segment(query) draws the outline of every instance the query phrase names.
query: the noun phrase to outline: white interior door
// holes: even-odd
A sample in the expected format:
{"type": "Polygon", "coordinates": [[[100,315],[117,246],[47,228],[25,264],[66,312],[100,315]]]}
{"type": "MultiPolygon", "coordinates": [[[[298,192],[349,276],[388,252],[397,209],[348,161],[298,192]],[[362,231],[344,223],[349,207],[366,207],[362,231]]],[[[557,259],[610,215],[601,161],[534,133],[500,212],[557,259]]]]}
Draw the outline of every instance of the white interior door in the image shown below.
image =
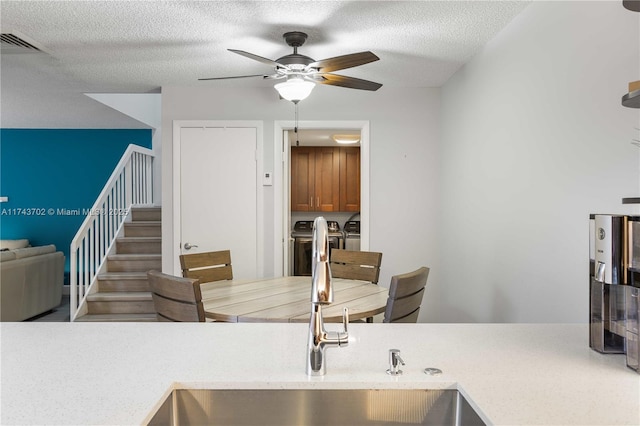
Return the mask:
{"type": "Polygon", "coordinates": [[[230,249],[234,276],[239,279],[258,277],[258,236],[257,137],[257,128],[207,127],[181,127],[179,147],[180,169],[179,183],[180,249],[181,254],[230,249]]]}

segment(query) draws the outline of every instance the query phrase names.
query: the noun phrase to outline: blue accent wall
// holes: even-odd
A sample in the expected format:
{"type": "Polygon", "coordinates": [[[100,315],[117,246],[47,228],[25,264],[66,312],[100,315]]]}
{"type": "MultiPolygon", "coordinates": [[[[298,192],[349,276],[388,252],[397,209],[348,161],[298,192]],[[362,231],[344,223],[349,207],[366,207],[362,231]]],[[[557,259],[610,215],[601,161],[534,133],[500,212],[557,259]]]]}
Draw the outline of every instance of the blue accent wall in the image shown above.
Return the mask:
{"type": "Polygon", "coordinates": [[[84,219],[85,215],[67,215],[59,213],[64,210],[90,209],[129,144],[152,148],[152,130],[142,129],[0,129],[0,195],[10,198],[8,202],[0,203],[0,239],[28,239],[32,246],[52,244],[65,253],[67,274],[69,270],[69,257],[70,243],[84,219]]]}

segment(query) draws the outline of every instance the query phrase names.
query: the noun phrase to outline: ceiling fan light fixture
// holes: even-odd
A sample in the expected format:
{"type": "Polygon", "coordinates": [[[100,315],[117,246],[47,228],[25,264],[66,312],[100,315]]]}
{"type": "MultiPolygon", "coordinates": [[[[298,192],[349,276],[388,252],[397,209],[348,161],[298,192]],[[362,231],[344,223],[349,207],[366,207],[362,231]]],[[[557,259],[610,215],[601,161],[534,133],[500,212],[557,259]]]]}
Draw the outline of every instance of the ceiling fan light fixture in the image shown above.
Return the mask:
{"type": "Polygon", "coordinates": [[[284,82],[277,84],[273,87],[277,90],[281,97],[289,101],[296,103],[307,98],[310,94],[315,86],[315,83],[299,77],[290,77],[284,82]]]}
{"type": "Polygon", "coordinates": [[[332,139],[337,143],[342,144],[355,144],[359,142],[361,138],[357,135],[342,135],[336,134],[338,135],[332,135],[332,139]]]}

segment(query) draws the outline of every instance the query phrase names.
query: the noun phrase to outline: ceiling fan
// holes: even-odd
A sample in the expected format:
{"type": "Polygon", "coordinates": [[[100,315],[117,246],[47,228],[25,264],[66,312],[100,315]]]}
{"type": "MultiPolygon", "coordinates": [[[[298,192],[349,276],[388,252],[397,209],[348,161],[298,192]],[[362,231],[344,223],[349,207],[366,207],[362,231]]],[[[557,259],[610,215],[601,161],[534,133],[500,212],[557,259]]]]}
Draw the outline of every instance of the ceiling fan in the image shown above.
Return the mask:
{"type": "Polygon", "coordinates": [[[308,36],[305,32],[294,31],[285,33],[283,37],[287,44],[293,48],[293,52],[278,59],[272,60],[241,50],[227,49],[232,52],[267,65],[275,67],[275,73],[268,75],[261,74],[226,77],[202,78],[198,80],[213,80],[256,77],[260,77],[264,79],[285,80],[274,86],[282,97],[295,103],[309,96],[316,83],[325,84],[355,89],[374,91],[380,88],[382,84],[366,80],[335,74],[331,72],[363,65],[380,59],[370,51],[344,55],[317,61],[307,56],[298,53],[298,48],[304,44],[308,36]]]}

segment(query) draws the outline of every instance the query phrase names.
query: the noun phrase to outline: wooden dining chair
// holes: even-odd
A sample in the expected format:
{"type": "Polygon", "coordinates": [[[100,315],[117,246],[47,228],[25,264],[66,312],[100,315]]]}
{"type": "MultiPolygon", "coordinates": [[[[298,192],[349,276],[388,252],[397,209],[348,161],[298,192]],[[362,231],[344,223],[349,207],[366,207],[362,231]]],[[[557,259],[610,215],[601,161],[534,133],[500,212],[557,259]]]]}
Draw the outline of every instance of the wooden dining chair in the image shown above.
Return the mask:
{"type": "Polygon", "coordinates": [[[410,273],[392,276],[383,323],[390,323],[395,322],[404,323],[416,323],[422,301],[430,269],[426,267],[422,267],[410,273]]]}
{"type": "Polygon", "coordinates": [[[204,322],[206,321],[199,280],[197,279],[178,277],[152,270],[147,272],[148,283],[152,293],[153,302],[155,307],[158,321],[185,322],[204,322]]]}
{"type": "Polygon", "coordinates": [[[330,255],[330,265],[333,278],[342,278],[367,281],[377,284],[379,278],[382,253],[377,252],[359,251],[355,251],[339,249],[332,249],[330,255]]]}
{"type": "MultiPolygon", "coordinates": [[[[332,277],[368,281],[374,284],[378,283],[379,278],[382,253],[365,251],[357,251],[338,249],[332,249],[330,256],[330,264],[332,277]]],[[[365,322],[373,323],[373,317],[368,317],[365,322]]]]}
{"type": "Polygon", "coordinates": [[[199,279],[201,283],[233,279],[233,275],[230,250],[217,251],[180,255],[180,261],[183,277],[199,279]]]}

